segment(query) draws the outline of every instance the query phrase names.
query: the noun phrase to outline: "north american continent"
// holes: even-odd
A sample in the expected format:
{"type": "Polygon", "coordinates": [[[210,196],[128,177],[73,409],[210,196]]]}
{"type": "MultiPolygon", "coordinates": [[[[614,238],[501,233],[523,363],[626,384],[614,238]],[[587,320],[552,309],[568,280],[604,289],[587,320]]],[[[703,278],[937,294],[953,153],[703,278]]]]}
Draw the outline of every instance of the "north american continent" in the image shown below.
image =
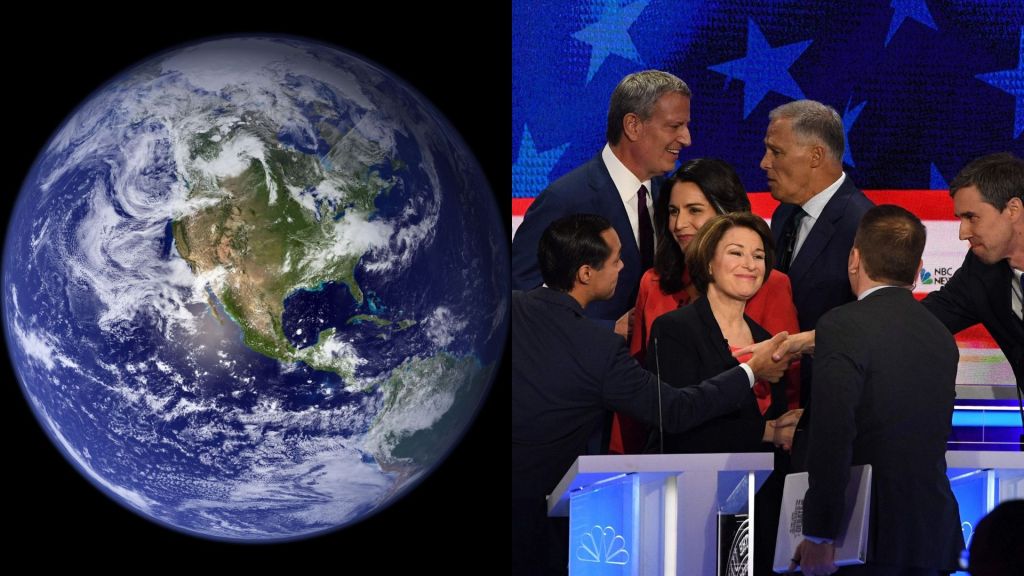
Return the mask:
{"type": "MultiPolygon", "coordinates": [[[[315,158],[283,147],[266,147],[262,159],[253,158],[239,175],[212,180],[197,173],[189,199],[202,207],[172,223],[172,229],[178,252],[197,276],[208,279],[208,287],[234,321],[242,328],[244,342],[249,348],[274,359],[291,362],[302,361],[315,368],[350,376],[354,368],[350,347],[337,340],[334,330],[322,332],[314,345],[299,350],[290,343],[281,328],[285,297],[297,290],[318,288],[326,282],[344,282],[357,302],[362,303],[363,295],[353,273],[366,248],[348,240],[344,228],[351,219],[366,220],[377,194],[388,191],[392,184],[364,166],[359,173],[352,174],[353,161],[346,162],[346,174],[325,167],[315,158]]],[[[355,137],[327,130],[323,135],[333,145],[327,158],[339,156],[339,147],[351,151],[355,137]]],[[[379,159],[379,152],[371,143],[361,140],[359,153],[367,162],[379,159]]],[[[202,160],[217,159],[206,137],[193,151],[202,160]]]]}

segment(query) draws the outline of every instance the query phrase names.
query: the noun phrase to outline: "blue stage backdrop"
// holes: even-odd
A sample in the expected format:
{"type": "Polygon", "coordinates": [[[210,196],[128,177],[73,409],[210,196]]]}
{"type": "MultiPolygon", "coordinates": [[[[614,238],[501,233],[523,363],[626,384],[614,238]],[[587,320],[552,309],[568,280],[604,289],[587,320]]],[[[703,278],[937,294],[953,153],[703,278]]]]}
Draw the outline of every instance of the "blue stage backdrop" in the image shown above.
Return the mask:
{"type": "Polygon", "coordinates": [[[766,180],[758,167],[769,110],[794,99],[811,98],[832,105],[843,115],[848,145],[844,161],[846,171],[862,189],[942,189],[967,161],[989,152],[1024,151],[1024,2],[1017,0],[976,1],[972,0],[865,0],[765,2],[745,0],[512,1],[512,197],[533,198],[550,182],[591,158],[603,146],[609,95],[623,75],[651,67],[675,73],[692,88],[692,145],[681,157],[718,157],[735,165],[749,191],[766,190],[766,180]]]}

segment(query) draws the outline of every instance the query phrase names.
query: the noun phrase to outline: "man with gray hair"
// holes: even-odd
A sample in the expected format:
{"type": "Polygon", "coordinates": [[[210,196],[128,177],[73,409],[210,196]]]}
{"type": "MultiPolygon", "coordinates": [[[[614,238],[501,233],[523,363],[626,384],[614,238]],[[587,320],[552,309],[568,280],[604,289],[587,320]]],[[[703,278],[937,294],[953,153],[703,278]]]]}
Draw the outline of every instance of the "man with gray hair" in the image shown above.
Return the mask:
{"type": "MultiPolygon", "coordinates": [[[[775,267],[789,275],[801,330],[812,330],[820,317],[832,308],[854,300],[847,279],[847,260],[861,216],[874,205],[852,182],[843,171],[844,138],[842,121],[836,110],[817,101],[799,100],[782,105],[770,112],[764,154],[760,166],[766,173],[771,196],[782,203],[773,213],[771,225],[777,249],[775,267]]],[[[811,366],[810,357],[805,356],[801,371],[801,406],[809,406],[811,366]]]]}
{"type": "Polygon", "coordinates": [[[603,150],[588,162],[550,184],[532,203],[514,237],[512,247],[512,289],[530,290],[543,284],[537,259],[537,247],[542,232],[554,221],[564,216],[579,213],[599,214],[609,220],[622,242],[623,269],[619,277],[615,294],[608,300],[595,303],[585,311],[588,317],[625,337],[632,323],[629,317],[636,299],[640,278],[653,261],[655,234],[652,221],[654,193],[661,176],[674,169],[681,150],[691,144],[689,129],[691,91],[684,82],[672,74],[655,70],[647,70],[627,75],[616,87],[610,99],[607,129],[607,143],[603,150]]]}
{"type": "MultiPolygon", "coordinates": [[[[847,274],[847,261],[861,217],[874,205],[852,182],[843,171],[844,135],[841,117],[833,108],[816,101],[800,100],[783,105],[770,111],[764,155],[759,166],[765,171],[771,196],[781,202],[770,220],[776,247],[775,268],[789,275],[801,331],[813,330],[820,317],[831,309],[854,300],[847,274]]],[[[784,473],[804,470],[807,450],[806,430],[811,418],[812,356],[803,355],[800,369],[800,406],[805,410],[794,435],[791,455],[777,454],[775,472],[761,488],[761,509],[757,512],[763,521],[755,526],[755,573],[771,573],[784,473]]]]}

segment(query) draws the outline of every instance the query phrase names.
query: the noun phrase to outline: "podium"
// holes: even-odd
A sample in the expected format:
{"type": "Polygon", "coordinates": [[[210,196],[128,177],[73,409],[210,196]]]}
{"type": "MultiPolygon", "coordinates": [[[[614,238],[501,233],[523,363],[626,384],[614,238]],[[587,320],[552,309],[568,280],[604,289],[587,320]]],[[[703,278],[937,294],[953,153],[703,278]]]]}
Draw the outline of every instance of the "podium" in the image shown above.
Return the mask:
{"type": "MultiPolygon", "coordinates": [[[[617,575],[688,574],[715,575],[721,560],[736,568],[753,555],[753,495],[774,468],[773,453],[701,454],[580,456],[572,465],[548,498],[548,516],[570,516],[570,575],[613,574],[617,575]],[[720,560],[719,523],[736,517],[740,519],[724,533],[731,555],[720,560]]],[[[740,574],[752,574],[752,565],[748,562],[740,574]]]]}
{"type": "Polygon", "coordinates": [[[958,503],[965,546],[969,547],[976,523],[1002,501],[1014,499],[1024,499],[1024,453],[1004,451],[946,451],[947,472],[954,495],[958,503]]]}

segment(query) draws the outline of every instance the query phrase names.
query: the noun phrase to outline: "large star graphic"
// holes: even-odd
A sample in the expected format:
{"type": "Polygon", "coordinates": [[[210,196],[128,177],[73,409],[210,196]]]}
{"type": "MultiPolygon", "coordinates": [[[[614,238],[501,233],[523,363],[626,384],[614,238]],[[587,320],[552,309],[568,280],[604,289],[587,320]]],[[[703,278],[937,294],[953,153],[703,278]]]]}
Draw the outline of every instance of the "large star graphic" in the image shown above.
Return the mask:
{"type": "Polygon", "coordinates": [[[1022,27],[1020,37],[1019,59],[1018,68],[977,75],[977,78],[987,83],[1013,95],[1016,99],[1014,139],[1018,137],[1024,130],[1024,27],[1022,27]]]}
{"type": "Polygon", "coordinates": [[[512,179],[513,197],[534,197],[548,185],[550,172],[569,146],[569,142],[544,152],[538,152],[528,127],[524,125],[524,130],[520,145],[518,157],[512,168],[512,179]]]}
{"type": "Polygon", "coordinates": [[[605,3],[604,9],[597,21],[574,33],[572,37],[592,46],[587,80],[588,84],[608,56],[613,54],[639,63],[644,64],[637,51],[628,30],[646,7],[649,0],[639,0],[620,8],[615,0],[605,3]]]}
{"type": "Polygon", "coordinates": [[[893,0],[891,5],[894,9],[894,13],[890,25],[885,44],[886,47],[893,36],[907,18],[911,18],[937,31],[937,27],[925,3],[925,0],[893,0]]]}
{"type": "Polygon", "coordinates": [[[852,96],[848,101],[846,108],[842,116],[845,143],[843,159],[843,163],[855,168],[855,164],[852,155],[849,133],[861,112],[867,103],[867,101],[863,101],[851,110],[850,105],[852,102],[852,96]]]}
{"type": "Polygon", "coordinates": [[[934,163],[931,163],[930,172],[930,190],[948,190],[948,185],[945,179],[934,163]]]}
{"type": "Polygon", "coordinates": [[[797,99],[805,98],[803,92],[787,70],[812,42],[809,40],[775,48],[770,46],[759,28],[751,18],[748,23],[748,35],[746,57],[708,67],[730,78],[736,78],[745,82],[744,103],[744,118],[746,118],[770,90],[797,99]]]}

